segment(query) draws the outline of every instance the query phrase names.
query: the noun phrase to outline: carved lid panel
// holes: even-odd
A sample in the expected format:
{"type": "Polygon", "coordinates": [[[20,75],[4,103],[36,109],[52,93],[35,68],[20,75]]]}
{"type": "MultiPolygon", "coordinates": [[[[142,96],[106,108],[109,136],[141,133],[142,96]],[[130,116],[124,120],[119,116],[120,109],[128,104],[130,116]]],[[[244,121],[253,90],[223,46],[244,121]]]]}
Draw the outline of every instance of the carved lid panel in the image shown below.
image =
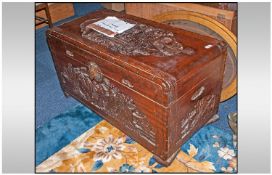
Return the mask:
{"type": "Polygon", "coordinates": [[[153,27],[145,24],[138,23],[138,22],[126,19],[122,19],[122,20],[136,25],[127,31],[124,32],[113,37],[109,37],[95,31],[88,26],[93,23],[93,20],[87,20],[80,25],[81,30],[82,34],[82,37],[87,39],[100,45],[102,45],[114,52],[120,53],[124,55],[135,56],[147,56],[152,55],[150,56],[164,57],[180,55],[184,54],[193,55],[195,51],[191,48],[184,48],[181,42],[176,41],[175,37],[173,33],[162,29],[153,27]]]}
{"type": "Polygon", "coordinates": [[[53,28],[48,31],[55,35],[70,42],[71,44],[99,55],[103,54],[107,59],[125,68],[149,79],[149,77],[163,79],[166,77],[176,80],[180,80],[181,79],[195,68],[207,63],[220,54],[221,54],[223,46],[221,41],[177,28],[125,14],[123,13],[106,10],[100,10],[53,28]],[[108,16],[113,16],[131,23],[136,24],[134,27],[112,38],[103,35],[88,28],[87,25],[105,18],[108,16]]]}

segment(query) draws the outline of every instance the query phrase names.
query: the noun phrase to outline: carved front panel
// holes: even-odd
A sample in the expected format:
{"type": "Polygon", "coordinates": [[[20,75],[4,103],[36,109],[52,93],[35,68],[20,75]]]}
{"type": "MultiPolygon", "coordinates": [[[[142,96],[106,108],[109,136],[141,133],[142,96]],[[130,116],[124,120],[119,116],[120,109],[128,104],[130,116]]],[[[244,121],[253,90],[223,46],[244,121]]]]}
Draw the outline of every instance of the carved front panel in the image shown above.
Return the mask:
{"type": "Polygon", "coordinates": [[[168,31],[143,24],[138,23],[134,21],[126,19],[127,22],[135,24],[135,26],[127,31],[120,34],[118,34],[114,37],[108,37],[91,29],[89,26],[91,24],[95,21],[91,20],[88,20],[81,24],[80,26],[82,33],[82,37],[87,39],[91,41],[106,47],[107,48],[112,50],[112,51],[120,53],[124,55],[137,56],[141,55],[145,56],[149,56],[149,55],[161,57],[180,55],[184,54],[188,55],[192,55],[196,52],[191,48],[185,47],[179,42],[177,42],[173,33],[168,31]]]}
{"type": "Polygon", "coordinates": [[[80,97],[89,102],[105,113],[109,116],[114,120],[120,122],[121,120],[125,127],[126,128],[153,145],[155,145],[155,131],[153,127],[152,127],[144,113],[141,112],[137,107],[132,98],[123,93],[116,87],[110,82],[110,80],[104,77],[100,69],[96,63],[90,62],[87,67],[73,67],[73,65],[69,63],[68,66],[64,67],[63,71],[61,72],[61,76],[63,84],[67,84],[72,85],[72,89],[73,93],[80,97]]]}
{"type": "Polygon", "coordinates": [[[177,131],[178,131],[181,137],[180,138],[176,143],[178,144],[179,141],[183,139],[190,134],[193,129],[195,129],[201,120],[201,119],[205,118],[207,114],[208,114],[215,109],[216,105],[216,96],[213,94],[209,95],[207,95],[196,101],[196,103],[192,109],[193,110],[190,110],[177,126],[176,132],[177,131]]]}

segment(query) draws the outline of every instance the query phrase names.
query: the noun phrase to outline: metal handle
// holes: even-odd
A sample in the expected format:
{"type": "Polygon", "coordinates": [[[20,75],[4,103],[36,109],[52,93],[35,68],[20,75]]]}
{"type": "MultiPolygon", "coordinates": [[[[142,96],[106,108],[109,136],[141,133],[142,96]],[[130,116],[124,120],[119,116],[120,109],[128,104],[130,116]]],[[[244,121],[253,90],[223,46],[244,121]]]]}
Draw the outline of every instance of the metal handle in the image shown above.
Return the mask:
{"type": "Polygon", "coordinates": [[[205,89],[205,88],[206,87],[202,86],[192,95],[191,100],[193,101],[199,98],[203,93],[205,89]]]}
{"type": "Polygon", "coordinates": [[[68,50],[66,50],[66,54],[71,57],[75,56],[74,55],[73,52],[72,52],[68,50]]]}
{"type": "Polygon", "coordinates": [[[122,83],[130,88],[131,88],[135,87],[127,80],[126,79],[122,79],[122,83]]]}

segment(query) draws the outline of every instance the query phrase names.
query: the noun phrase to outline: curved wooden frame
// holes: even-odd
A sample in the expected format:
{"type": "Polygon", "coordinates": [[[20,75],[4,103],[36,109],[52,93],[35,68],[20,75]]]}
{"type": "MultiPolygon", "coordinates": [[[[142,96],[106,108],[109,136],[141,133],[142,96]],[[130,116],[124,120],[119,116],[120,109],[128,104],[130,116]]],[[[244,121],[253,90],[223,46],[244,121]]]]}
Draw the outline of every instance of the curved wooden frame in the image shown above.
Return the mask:
{"type": "MultiPolygon", "coordinates": [[[[188,11],[179,10],[177,11],[166,12],[164,13],[159,15],[153,16],[153,20],[157,22],[162,22],[174,20],[186,20],[194,22],[202,25],[206,27],[207,27],[221,36],[228,44],[232,50],[237,60],[237,39],[235,35],[227,28],[225,26],[214,19],[208,16],[199,13],[188,11]]],[[[237,87],[237,76],[236,76],[229,86],[222,90],[220,102],[224,101],[236,94],[237,90],[236,85],[237,87]]]]}

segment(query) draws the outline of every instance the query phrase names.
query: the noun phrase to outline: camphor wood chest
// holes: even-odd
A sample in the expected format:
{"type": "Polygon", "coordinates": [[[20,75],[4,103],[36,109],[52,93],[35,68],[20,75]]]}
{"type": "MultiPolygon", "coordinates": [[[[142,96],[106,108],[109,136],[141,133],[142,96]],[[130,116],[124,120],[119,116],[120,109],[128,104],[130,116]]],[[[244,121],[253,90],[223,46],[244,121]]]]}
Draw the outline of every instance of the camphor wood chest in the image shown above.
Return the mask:
{"type": "Polygon", "coordinates": [[[124,14],[107,10],[101,10],[48,30],[47,37],[60,83],[65,95],[73,97],[90,108],[110,123],[125,133],[154,154],[157,161],[165,165],[169,165],[175,157],[183,143],[206,123],[217,112],[221,90],[226,52],[226,45],[220,41],[176,28],[124,14]],[[132,28],[111,38],[90,29],[88,25],[96,21],[103,19],[108,16],[113,16],[136,25],[132,28]]]}

